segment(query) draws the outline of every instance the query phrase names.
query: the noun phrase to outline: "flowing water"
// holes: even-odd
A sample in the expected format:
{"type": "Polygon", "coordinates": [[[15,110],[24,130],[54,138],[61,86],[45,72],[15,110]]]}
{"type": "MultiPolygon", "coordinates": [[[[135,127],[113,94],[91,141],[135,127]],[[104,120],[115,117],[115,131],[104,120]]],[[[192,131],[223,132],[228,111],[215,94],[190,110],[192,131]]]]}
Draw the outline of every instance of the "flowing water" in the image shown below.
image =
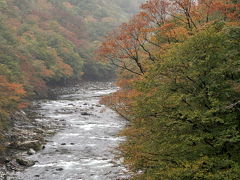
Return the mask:
{"type": "Polygon", "coordinates": [[[50,122],[53,121],[62,121],[66,125],[53,136],[47,138],[47,142],[45,149],[34,155],[27,157],[38,162],[35,165],[27,169],[23,172],[19,172],[9,179],[20,180],[110,180],[123,179],[127,177],[127,171],[120,161],[114,159],[116,150],[113,150],[125,139],[117,136],[118,132],[126,126],[126,121],[115,112],[103,105],[99,104],[100,97],[118,90],[110,83],[84,83],[73,88],[67,88],[63,89],[63,93],[55,100],[39,101],[39,107],[35,110],[45,117],[37,120],[42,121],[50,122]]]}

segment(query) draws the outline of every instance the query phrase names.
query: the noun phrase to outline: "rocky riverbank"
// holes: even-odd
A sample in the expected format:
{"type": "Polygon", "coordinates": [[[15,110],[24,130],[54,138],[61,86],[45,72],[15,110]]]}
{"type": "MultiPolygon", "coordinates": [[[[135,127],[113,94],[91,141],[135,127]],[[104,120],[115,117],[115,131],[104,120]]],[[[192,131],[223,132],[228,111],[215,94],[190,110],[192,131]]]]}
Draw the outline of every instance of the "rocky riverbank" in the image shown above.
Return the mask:
{"type": "Polygon", "coordinates": [[[4,149],[0,156],[0,180],[4,180],[7,179],[7,174],[8,174],[14,171],[22,171],[28,167],[33,166],[36,162],[28,159],[28,157],[45,148],[46,140],[45,142],[45,137],[54,134],[58,130],[66,125],[63,120],[56,119],[49,121],[41,121],[43,115],[34,112],[34,108],[35,108],[39,105],[34,103],[31,109],[24,112],[25,111],[20,111],[13,113],[9,119],[12,127],[7,131],[3,132],[2,134],[4,141],[0,143],[4,149]]]}
{"type": "Polygon", "coordinates": [[[47,100],[39,100],[34,102],[32,110],[28,112],[17,112],[11,119],[15,122],[12,129],[8,133],[8,141],[5,142],[7,149],[5,156],[2,156],[2,174],[0,179],[13,180],[40,180],[50,180],[54,179],[63,180],[69,179],[96,180],[94,179],[103,180],[126,179],[129,177],[129,172],[126,167],[122,164],[123,158],[115,159],[118,152],[116,148],[124,141],[124,137],[119,137],[118,134],[126,125],[126,120],[107,107],[99,103],[100,97],[118,90],[111,82],[84,82],[73,87],[59,88],[53,90],[53,96],[47,100]]]}

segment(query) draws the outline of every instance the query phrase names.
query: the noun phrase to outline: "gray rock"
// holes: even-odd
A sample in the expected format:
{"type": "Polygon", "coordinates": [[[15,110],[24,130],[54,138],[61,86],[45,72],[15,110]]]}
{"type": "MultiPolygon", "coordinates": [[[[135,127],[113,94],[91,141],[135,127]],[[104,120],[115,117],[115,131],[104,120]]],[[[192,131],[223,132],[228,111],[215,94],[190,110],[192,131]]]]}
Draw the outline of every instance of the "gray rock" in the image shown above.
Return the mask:
{"type": "Polygon", "coordinates": [[[0,180],[7,180],[7,176],[6,167],[2,166],[2,168],[0,165],[0,180]]]}
{"type": "Polygon", "coordinates": [[[37,133],[44,133],[45,131],[41,128],[36,128],[34,131],[37,133]]]}
{"type": "Polygon", "coordinates": [[[31,147],[27,152],[28,155],[32,155],[36,153],[35,150],[34,151],[31,147]]]}
{"type": "Polygon", "coordinates": [[[86,116],[92,115],[90,113],[86,112],[82,112],[81,115],[86,116]]]}
{"type": "Polygon", "coordinates": [[[65,169],[61,168],[57,168],[59,169],[56,169],[56,171],[63,171],[65,169]]]}
{"type": "Polygon", "coordinates": [[[16,148],[21,150],[25,150],[34,149],[32,150],[38,151],[42,149],[42,143],[38,140],[31,140],[33,141],[18,142],[16,144],[16,148]]]}
{"type": "Polygon", "coordinates": [[[35,165],[35,162],[33,161],[22,158],[17,158],[16,161],[19,165],[29,167],[35,165]]]}

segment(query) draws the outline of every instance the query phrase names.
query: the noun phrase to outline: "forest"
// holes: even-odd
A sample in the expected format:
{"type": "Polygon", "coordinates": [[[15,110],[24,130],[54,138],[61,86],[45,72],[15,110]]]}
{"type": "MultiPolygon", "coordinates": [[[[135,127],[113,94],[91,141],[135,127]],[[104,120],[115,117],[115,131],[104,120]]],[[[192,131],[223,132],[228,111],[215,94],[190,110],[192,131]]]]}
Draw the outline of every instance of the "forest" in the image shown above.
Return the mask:
{"type": "MultiPolygon", "coordinates": [[[[131,179],[150,180],[240,180],[240,28],[240,0],[147,0],[81,0],[0,0],[0,141],[4,140],[4,132],[11,128],[11,114],[16,111],[27,108],[31,103],[31,99],[46,97],[50,88],[56,85],[64,85],[85,80],[109,80],[113,77],[117,77],[117,86],[121,88],[116,92],[102,98],[102,102],[117,112],[128,120],[128,126],[119,134],[127,138],[119,147],[120,157],[124,157],[124,163],[134,174],[131,179]],[[139,10],[137,4],[142,3],[139,10]]],[[[0,154],[4,147],[0,146],[0,154]]]]}
{"type": "Polygon", "coordinates": [[[98,50],[102,62],[110,62],[118,67],[118,85],[122,88],[117,92],[101,100],[129,120],[129,126],[120,134],[127,137],[127,141],[120,146],[121,156],[125,157],[125,162],[136,175],[131,179],[154,180],[235,180],[240,179],[240,110],[240,4],[238,0],[150,0],[141,5],[141,10],[133,16],[129,22],[124,23],[109,35],[98,50]]]}
{"type": "Polygon", "coordinates": [[[25,108],[30,104],[32,98],[46,97],[50,86],[75,82],[82,80],[107,80],[115,76],[114,68],[111,64],[95,61],[94,52],[107,32],[118,26],[122,22],[126,22],[131,15],[137,11],[138,7],[138,1],[124,2],[120,2],[116,0],[95,0],[91,1],[85,0],[80,1],[76,0],[0,0],[0,103],[0,134],[3,134],[2,130],[12,126],[8,119],[12,112],[25,108]]]}

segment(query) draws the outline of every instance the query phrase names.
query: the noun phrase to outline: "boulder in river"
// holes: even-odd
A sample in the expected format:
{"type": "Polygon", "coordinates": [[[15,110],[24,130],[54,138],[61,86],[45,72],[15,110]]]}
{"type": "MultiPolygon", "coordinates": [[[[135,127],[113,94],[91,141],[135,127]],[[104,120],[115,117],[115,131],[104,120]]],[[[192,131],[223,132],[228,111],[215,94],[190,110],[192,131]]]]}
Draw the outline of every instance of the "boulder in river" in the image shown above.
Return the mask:
{"type": "Polygon", "coordinates": [[[34,149],[30,148],[27,153],[28,155],[32,155],[36,153],[34,149]]]}
{"type": "Polygon", "coordinates": [[[63,171],[65,169],[61,168],[57,168],[59,169],[56,169],[56,171],[63,171]]]}
{"type": "Polygon", "coordinates": [[[82,112],[81,115],[86,116],[90,116],[91,114],[87,112],[82,112]]]}
{"type": "Polygon", "coordinates": [[[42,143],[38,140],[30,140],[32,141],[17,142],[15,146],[16,146],[17,149],[23,150],[27,150],[32,149],[36,151],[38,151],[42,149],[42,143]]]}
{"type": "Polygon", "coordinates": [[[36,163],[33,161],[22,158],[17,158],[16,161],[19,165],[29,167],[34,165],[36,163]]]}

